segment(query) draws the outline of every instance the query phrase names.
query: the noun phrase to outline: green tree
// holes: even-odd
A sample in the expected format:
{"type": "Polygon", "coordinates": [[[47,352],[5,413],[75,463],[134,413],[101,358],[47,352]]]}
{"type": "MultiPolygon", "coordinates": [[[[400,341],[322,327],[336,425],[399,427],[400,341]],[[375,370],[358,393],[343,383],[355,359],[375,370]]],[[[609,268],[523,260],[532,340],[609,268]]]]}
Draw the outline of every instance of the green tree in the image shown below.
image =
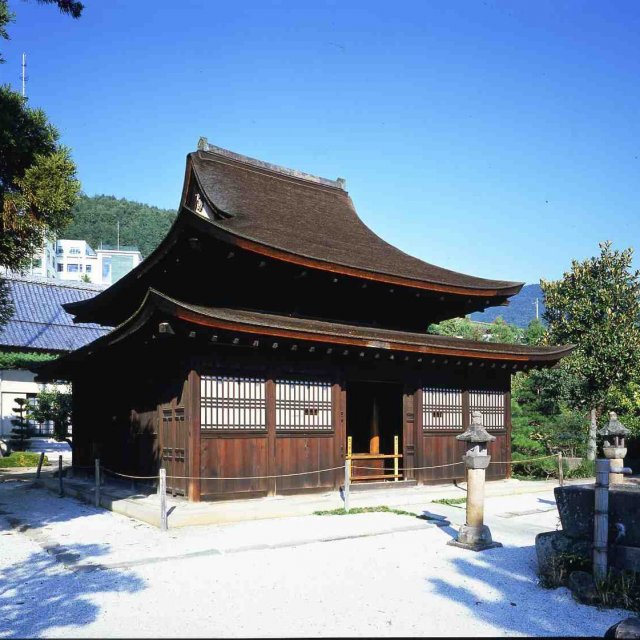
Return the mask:
{"type": "MultiPolygon", "coordinates": [[[[4,84],[0,89],[0,267],[20,271],[47,235],[55,234],[68,224],[70,210],[75,201],[80,186],[75,176],[76,169],[67,148],[59,144],[59,135],[42,110],[30,108],[23,97],[4,84]]],[[[84,7],[82,3],[72,0],[37,0],[41,4],[54,4],[61,12],[76,18],[80,17],[84,7]]],[[[13,312],[6,282],[0,279],[0,326],[4,325],[13,312]]],[[[0,39],[9,39],[8,26],[15,18],[6,0],[0,0],[0,39]]],[[[4,61],[0,54],[0,63],[4,61]]]]}
{"type": "Polygon", "coordinates": [[[3,85],[0,89],[0,266],[10,269],[20,270],[41,244],[46,235],[59,232],[70,220],[71,210],[81,186],[75,176],[76,169],[67,148],[59,144],[59,133],[49,122],[41,109],[31,109],[22,96],[3,85]]]}
{"type": "Polygon", "coordinates": [[[72,406],[72,397],[70,392],[63,392],[55,388],[46,388],[37,394],[35,403],[30,407],[29,418],[39,423],[49,422],[53,422],[55,439],[59,441],[65,441],[72,445],[71,441],[69,437],[69,428],[71,424],[72,406]]]}
{"type": "Polygon", "coordinates": [[[500,315],[491,324],[488,329],[489,333],[489,341],[492,342],[514,344],[522,342],[523,336],[523,331],[515,325],[507,323],[500,315]]]}
{"type": "Polygon", "coordinates": [[[23,451],[27,449],[30,438],[30,429],[27,418],[27,400],[23,398],[16,398],[15,402],[16,406],[12,409],[16,417],[11,418],[11,422],[13,426],[9,440],[9,444],[12,450],[23,451]]]}
{"type": "Polygon", "coordinates": [[[432,324],[428,328],[428,333],[445,336],[462,338],[472,340],[482,340],[485,333],[485,329],[483,325],[472,321],[466,318],[455,318],[432,324]]]}
{"type": "Polygon", "coordinates": [[[576,408],[590,411],[591,417],[588,436],[587,458],[591,460],[595,459],[597,421],[603,411],[608,394],[616,387],[621,387],[630,382],[640,362],[640,327],[638,323],[640,316],[640,272],[631,270],[633,250],[629,249],[622,251],[612,250],[610,242],[600,243],[600,255],[580,262],[574,260],[569,271],[558,281],[541,281],[546,307],[544,317],[549,326],[548,341],[555,344],[576,344],[574,352],[562,364],[575,378],[577,383],[572,388],[570,402],[576,408]]]}
{"type": "Polygon", "coordinates": [[[136,245],[144,257],[148,256],[164,238],[176,217],[176,211],[160,208],[137,202],[105,195],[87,196],[83,194],[72,209],[72,220],[62,233],[64,238],[71,239],[85,240],[95,249],[100,248],[101,243],[116,246],[118,225],[121,245],[136,245]]]}
{"type": "Polygon", "coordinates": [[[465,339],[479,341],[506,343],[520,343],[523,339],[523,331],[515,325],[509,324],[504,321],[502,317],[498,317],[490,324],[476,322],[466,317],[462,318],[455,318],[432,324],[427,329],[428,333],[465,339]]]}
{"type": "Polygon", "coordinates": [[[523,337],[525,344],[534,346],[543,344],[546,334],[546,329],[544,325],[538,318],[531,320],[531,321],[525,330],[523,337]]]}

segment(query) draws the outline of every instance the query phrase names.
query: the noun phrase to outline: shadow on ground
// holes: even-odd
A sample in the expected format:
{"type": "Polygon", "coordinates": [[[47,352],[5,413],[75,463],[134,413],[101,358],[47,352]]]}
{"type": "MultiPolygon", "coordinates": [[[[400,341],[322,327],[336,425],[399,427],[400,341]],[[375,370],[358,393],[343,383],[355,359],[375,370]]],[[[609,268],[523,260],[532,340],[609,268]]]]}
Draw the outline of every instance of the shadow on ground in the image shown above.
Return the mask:
{"type": "Polygon", "coordinates": [[[537,584],[538,580],[535,571],[535,546],[513,547],[505,547],[477,553],[470,551],[451,559],[451,565],[460,579],[458,583],[447,582],[434,575],[426,578],[426,583],[439,594],[469,609],[476,618],[492,625],[510,635],[525,634],[529,636],[602,636],[612,622],[611,617],[619,619],[625,615],[619,610],[601,611],[585,605],[578,605],[570,616],[560,613],[566,610],[566,599],[570,596],[565,588],[550,590],[539,587],[535,598],[531,598],[531,583],[537,584]],[[592,619],[600,613],[603,617],[601,625],[592,619]]]}
{"type": "MultiPolygon", "coordinates": [[[[33,489],[26,483],[18,483],[9,490],[15,493],[12,499],[5,502],[7,487],[0,496],[0,547],[8,551],[12,535],[17,537],[12,565],[3,557],[5,565],[0,574],[0,637],[31,637],[47,635],[54,629],[73,625],[75,634],[81,633],[80,627],[94,622],[100,614],[100,608],[93,600],[93,595],[103,593],[134,593],[145,588],[145,582],[130,570],[103,570],[99,568],[100,558],[108,554],[109,544],[72,544],[63,546],[49,540],[44,527],[49,523],[91,516],[97,511],[83,504],[78,512],[78,502],[70,509],[67,500],[60,500],[40,489],[45,499],[28,502],[30,511],[17,508],[15,499],[30,494],[33,489]],[[27,550],[27,555],[21,555],[21,550],[27,550]]],[[[26,499],[17,503],[27,505],[26,499]]]]}

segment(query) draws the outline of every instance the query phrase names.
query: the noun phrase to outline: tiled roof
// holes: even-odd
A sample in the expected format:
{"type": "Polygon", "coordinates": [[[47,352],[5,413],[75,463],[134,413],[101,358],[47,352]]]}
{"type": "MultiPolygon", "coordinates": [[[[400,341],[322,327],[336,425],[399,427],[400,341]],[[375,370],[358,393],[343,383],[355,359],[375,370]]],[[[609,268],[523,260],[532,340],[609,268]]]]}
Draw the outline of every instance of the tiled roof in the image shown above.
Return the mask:
{"type": "Polygon", "coordinates": [[[0,329],[0,347],[29,350],[67,351],[77,349],[107,333],[110,329],[96,324],[74,325],[72,317],[61,307],[63,303],[80,301],[92,297],[105,287],[88,283],[59,281],[31,276],[21,276],[11,275],[2,277],[8,284],[14,307],[14,314],[7,324],[0,329]]]}

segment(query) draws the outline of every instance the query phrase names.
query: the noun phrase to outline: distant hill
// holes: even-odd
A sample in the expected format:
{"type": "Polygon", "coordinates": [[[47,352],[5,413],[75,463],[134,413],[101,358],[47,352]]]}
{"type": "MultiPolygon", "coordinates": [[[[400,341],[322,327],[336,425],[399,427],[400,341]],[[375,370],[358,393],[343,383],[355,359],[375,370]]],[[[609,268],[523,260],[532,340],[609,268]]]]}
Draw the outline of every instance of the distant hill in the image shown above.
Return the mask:
{"type": "Polygon", "coordinates": [[[537,298],[539,302],[539,316],[541,320],[544,309],[544,297],[539,284],[530,284],[523,287],[520,293],[510,298],[508,306],[499,306],[490,308],[482,312],[477,312],[469,315],[472,320],[484,322],[492,322],[499,316],[503,318],[507,323],[514,324],[520,327],[526,327],[536,316],[535,302],[537,298]]]}
{"type": "Polygon", "coordinates": [[[73,209],[74,220],[60,233],[59,238],[85,240],[94,249],[100,248],[101,243],[115,246],[117,241],[117,222],[120,227],[120,245],[136,245],[144,257],[148,256],[163,239],[176,216],[176,211],[156,207],[122,198],[105,195],[87,196],[83,194],[73,209]]]}

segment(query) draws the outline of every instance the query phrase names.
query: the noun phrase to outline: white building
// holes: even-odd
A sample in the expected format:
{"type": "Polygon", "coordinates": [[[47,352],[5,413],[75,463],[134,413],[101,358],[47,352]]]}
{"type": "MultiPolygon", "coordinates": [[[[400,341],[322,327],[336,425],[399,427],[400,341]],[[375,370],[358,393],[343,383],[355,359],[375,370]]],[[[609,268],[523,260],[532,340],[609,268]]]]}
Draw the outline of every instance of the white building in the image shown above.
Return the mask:
{"type": "Polygon", "coordinates": [[[56,277],[62,280],[73,281],[78,281],[82,280],[84,275],[88,276],[89,281],[96,283],[101,283],[101,278],[98,259],[96,252],[83,240],[68,240],[62,239],[57,241],[56,256],[57,260],[56,277]]]}
{"type": "Polygon", "coordinates": [[[29,267],[27,271],[28,275],[50,278],[56,277],[56,242],[53,240],[45,239],[41,250],[32,257],[29,267]]]}
{"type": "Polygon", "coordinates": [[[57,248],[56,252],[57,262],[56,274],[59,279],[70,281],[79,281],[83,279],[88,280],[92,283],[110,285],[130,271],[142,261],[142,255],[136,247],[103,247],[95,251],[84,240],[68,240],[62,239],[57,241],[57,248]]]}
{"type": "Polygon", "coordinates": [[[115,282],[138,265],[143,259],[141,254],[137,247],[110,247],[104,246],[96,251],[100,267],[101,280],[93,282],[98,282],[105,285],[109,285],[115,282]]]}

